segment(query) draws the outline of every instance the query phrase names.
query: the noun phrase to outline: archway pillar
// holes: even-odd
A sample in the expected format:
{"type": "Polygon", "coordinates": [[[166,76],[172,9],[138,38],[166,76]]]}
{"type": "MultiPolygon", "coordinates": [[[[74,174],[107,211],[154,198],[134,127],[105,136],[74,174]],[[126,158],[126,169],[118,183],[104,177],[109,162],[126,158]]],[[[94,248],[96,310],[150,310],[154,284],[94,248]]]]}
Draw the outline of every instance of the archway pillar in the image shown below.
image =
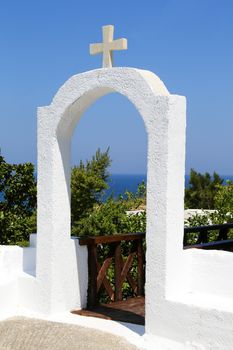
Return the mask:
{"type": "MultiPolygon", "coordinates": [[[[147,247],[146,260],[146,333],[157,335],[162,324],[170,314],[164,315],[163,310],[164,306],[169,299],[176,299],[176,295],[185,290],[185,269],[183,255],[184,208],[184,186],[185,164],[185,138],[186,116],[186,102],[184,97],[172,95],[156,97],[155,101],[156,109],[153,120],[148,132],[148,151],[147,192],[147,220],[146,243],[147,247]]],[[[163,330],[166,329],[166,324],[163,324],[163,330]]]]}
{"type": "Polygon", "coordinates": [[[88,280],[87,255],[87,248],[79,246],[78,240],[71,239],[70,220],[70,174],[71,170],[70,155],[71,151],[70,149],[71,135],[67,132],[59,133],[59,130],[54,130],[54,110],[48,107],[41,107],[38,111],[38,196],[37,235],[37,252],[36,279],[38,287],[38,308],[40,312],[51,314],[85,306],[88,280]]]}

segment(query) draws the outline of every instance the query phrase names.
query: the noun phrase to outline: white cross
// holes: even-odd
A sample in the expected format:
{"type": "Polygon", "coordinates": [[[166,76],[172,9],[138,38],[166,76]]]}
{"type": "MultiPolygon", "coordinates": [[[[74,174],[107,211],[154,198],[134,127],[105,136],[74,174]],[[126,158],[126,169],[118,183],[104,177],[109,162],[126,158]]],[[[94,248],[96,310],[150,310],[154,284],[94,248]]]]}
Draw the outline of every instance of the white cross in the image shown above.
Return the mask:
{"type": "Polygon", "coordinates": [[[93,55],[101,53],[103,53],[103,66],[104,68],[113,66],[113,58],[112,51],[117,50],[126,50],[127,48],[127,39],[123,38],[115,40],[113,40],[114,26],[112,25],[102,26],[103,39],[103,43],[98,43],[90,44],[90,54],[93,55]]]}

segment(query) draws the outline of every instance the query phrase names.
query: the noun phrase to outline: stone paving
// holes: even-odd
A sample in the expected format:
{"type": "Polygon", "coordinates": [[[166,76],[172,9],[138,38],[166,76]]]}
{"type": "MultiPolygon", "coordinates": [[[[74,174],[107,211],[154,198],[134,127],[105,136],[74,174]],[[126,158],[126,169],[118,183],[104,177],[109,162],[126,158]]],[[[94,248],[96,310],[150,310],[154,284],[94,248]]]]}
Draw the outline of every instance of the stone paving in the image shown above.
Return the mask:
{"type": "Polygon", "coordinates": [[[126,342],[123,338],[99,331],[74,325],[60,323],[41,320],[18,317],[14,317],[1,322],[0,323],[0,349],[3,350],[79,350],[138,350],[140,349],[126,342]]]}

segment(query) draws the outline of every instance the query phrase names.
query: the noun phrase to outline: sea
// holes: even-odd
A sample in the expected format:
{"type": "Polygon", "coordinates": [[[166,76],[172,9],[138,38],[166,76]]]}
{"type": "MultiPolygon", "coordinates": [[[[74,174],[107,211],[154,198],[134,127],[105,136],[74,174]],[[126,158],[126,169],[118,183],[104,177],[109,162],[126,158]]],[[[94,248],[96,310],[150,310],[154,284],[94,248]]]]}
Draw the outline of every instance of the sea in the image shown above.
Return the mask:
{"type": "MultiPolygon", "coordinates": [[[[143,182],[146,184],[146,174],[112,174],[109,179],[108,183],[109,187],[106,191],[104,195],[102,200],[104,201],[111,195],[115,198],[116,198],[120,195],[122,195],[127,191],[134,193],[136,193],[139,184],[143,182]]],[[[224,184],[226,184],[226,181],[229,180],[233,181],[233,175],[220,175],[220,177],[224,180],[224,184]]],[[[185,188],[188,188],[189,184],[189,175],[185,175],[185,188]]],[[[0,201],[3,197],[3,195],[1,192],[0,195],[0,201]]]]}
{"type": "MultiPolygon", "coordinates": [[[[109,188],[106,192],[104,199],[105,199],[111,195],[115,198],[122,194],[122,195],[127,191],[134,193],[136,193],[139,184],[143,182],[146,184],[146,174],[112,174],[109,179],[108,184],[109,184],[109,188]]],[[[233,181],[233,175],[220,175],[220,177],[224,180],[223,184],[226,184],[226,181],[229,180],[233,181]]],[[[188,188],[189,184],[189,180],[190,176],[189,175],[185,175],[185,188],[188,188]]]]}

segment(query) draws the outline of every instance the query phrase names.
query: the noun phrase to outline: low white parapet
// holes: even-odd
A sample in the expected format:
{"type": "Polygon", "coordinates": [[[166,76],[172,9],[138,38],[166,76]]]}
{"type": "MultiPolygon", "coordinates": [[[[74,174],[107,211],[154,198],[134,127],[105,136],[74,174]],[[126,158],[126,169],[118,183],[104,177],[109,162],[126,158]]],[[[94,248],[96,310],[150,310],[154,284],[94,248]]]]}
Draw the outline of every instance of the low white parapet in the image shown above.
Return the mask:
{"type": "Polygon", "coordinates": [[[216,212],[216,210],[204,209],[186,209],[184,212],[184,219],[185,221],[193,217],[194,216],[198,215],[203,216],[207,214],[210,214],[216,212]]]}
{"type": "Polygon", "coordinates": [[[31,234],[30,235],[30,244],[29,242],[30,247],[36,247],[37,245],[37,234],[35,233],[31,234]]]}

